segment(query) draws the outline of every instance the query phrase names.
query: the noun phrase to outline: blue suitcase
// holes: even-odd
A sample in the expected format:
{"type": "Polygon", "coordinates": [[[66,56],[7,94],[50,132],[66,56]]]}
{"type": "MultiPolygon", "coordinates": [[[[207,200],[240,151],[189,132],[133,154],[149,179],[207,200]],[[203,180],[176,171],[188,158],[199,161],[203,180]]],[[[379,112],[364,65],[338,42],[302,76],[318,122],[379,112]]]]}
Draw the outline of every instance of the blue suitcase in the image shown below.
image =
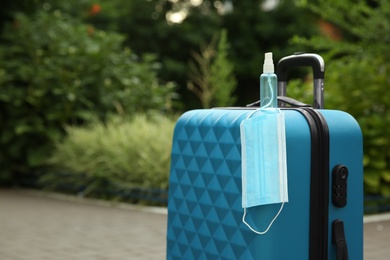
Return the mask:
{"type": "MultiPolygon", "coordinates": [[[[179,118],[174,131],[169,186],[167,238],[167,259],[310,259],[314,260],[327,259],[363,259],[363,196],[362,135],[359,125],[353,117],[342,111],[320,109],[323,104],[323,87],[324,65],[321,57],[314,54],[299,54],[286,57],[279,61],[277,69],[279,93],[285,96],[286,75],[289,68],[295,66],[312,66],[314,74],[314,109],[303,106],[298,102],[289,102],[297,108],[287,107],[281,109],[285,115],[287,154],[288,188],[289,201],[266,234],[260,235],[253,233],[243,222],[241,170],[241,156],[240,123],[253,112],[253,108],[228,108],[195,110],[187,112],[179,118]]],[[[264,230],[279,210],[280,205],[271,204],[251,208],[245,220],[258,230],[264,230]]],[[[290,101],[282,97],[283,102],[290,101]]]]}

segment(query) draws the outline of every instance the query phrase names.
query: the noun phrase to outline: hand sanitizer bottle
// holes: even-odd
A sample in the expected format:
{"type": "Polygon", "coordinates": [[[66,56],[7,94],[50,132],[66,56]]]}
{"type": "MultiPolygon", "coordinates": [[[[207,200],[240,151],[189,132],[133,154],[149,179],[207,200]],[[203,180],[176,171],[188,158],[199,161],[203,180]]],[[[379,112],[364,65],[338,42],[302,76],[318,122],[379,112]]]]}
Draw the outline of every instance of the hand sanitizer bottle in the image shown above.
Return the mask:
{"type": "Polygon", "coordinates": [[[272,52],[266,52],[265,55],[265,59],[263,67],[263,73],[260,77],[260,109],[276,109],[278,105],[277,98],[277,77],[274,73],[274,67],[272,55],[272,52]]]}

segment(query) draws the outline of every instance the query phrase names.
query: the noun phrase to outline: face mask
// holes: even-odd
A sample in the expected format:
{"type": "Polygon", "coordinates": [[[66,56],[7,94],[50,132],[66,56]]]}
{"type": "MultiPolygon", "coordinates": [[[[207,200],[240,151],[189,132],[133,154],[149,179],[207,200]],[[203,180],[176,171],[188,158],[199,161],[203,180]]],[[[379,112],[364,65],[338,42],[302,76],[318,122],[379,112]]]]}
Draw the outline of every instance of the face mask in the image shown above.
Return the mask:
{"type": "Polygon", "coordinates": [[[266,109],[262,110],[258,110],[251,114],[247,119],[243,120],[240,126],[242,153],[242,206],[244,209],[243,222],[254,232],[258,234],[265,234],[269,229],[280,213],[283,208],[285,202],[288,202],[287,179],[286,144],[284,114],[278,109],[266,109]],[[266,230],[261,232],[255,230],[246,223],[245,218],[247,208],[266,204],[282,203],[279,211],[271,222],[266,230]]]}

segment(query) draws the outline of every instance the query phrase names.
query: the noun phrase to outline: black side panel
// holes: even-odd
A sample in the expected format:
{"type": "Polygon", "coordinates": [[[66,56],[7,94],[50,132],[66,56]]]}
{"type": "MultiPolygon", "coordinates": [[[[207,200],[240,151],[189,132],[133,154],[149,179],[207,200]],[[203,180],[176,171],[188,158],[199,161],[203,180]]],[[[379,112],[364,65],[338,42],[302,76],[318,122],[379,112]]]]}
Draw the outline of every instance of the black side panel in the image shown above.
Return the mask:
{"type": "Polygon", "coordinates": [[[309,125],[311,133],[311,181],[310,194],[311,192],[310,205],[310,229],[309,239],[310,243],[309,248],[309,256],[310,260],[328,260],[328,221],[329,189],[329,131],[324,117],[318,112],[309,108],[303,108],[301,109],[297,109],[306,119],[309,125]]]}

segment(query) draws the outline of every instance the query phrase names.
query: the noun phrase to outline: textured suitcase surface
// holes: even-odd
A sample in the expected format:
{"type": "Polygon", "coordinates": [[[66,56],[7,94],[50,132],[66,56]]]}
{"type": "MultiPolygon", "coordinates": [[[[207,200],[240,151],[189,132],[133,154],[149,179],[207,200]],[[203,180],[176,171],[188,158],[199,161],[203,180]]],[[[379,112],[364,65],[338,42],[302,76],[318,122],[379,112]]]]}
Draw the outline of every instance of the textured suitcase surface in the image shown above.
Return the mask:
{"type": "MultiPolygon", "coordinates": [[[[309,125],[302,114],[294,110],[284,110],[286,121],[287,160],[289,201],[266,235],[257,235],[248,229],[242,222],[243,210],[241,206],[241,148],[239,127],[242,120],[246,118],[253,110],[212,109],[190,111],[181,116],[176,125],[173,141],[170,180],[168,211],[167,246],[167,259],[309,259],[310,188],[311,144],[309,125]]],[[[362,167],[362,139],[360,129],[355,120],[349,115],[340,111],[320,110],[327,122],[330,136],[329,183],[332,183],[332,168],[340,163],[347,166],[349,171],[348,182],[347,205],[341,209],[332,204],[332,185],[329,185],[328,226],[327,242],[329,259],[336,259],[336,248],[332,241],[332,222],[338,218],[344,222],[345,235],[350,259],[362,259],[363,252],[362,223],[363,206],[362,167]]],[[[280,204],[249,208],[246,219],[255,229],[264,230],[280,208],[280,204]]]]}

